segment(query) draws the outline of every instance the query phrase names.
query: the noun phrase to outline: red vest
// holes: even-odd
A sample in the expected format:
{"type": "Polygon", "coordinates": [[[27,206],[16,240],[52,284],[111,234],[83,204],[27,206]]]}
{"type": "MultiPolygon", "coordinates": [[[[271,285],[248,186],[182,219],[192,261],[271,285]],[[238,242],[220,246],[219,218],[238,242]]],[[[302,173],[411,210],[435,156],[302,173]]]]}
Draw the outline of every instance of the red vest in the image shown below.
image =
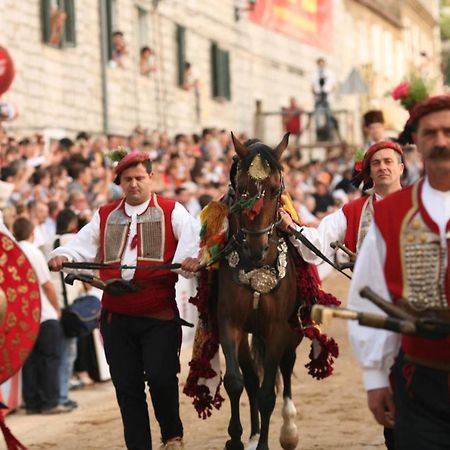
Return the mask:
{"type": "Polygon", "coordinates": [[[369,196],[364,196],[360,198],[344,205],[342,209],[347,221],[347,226],[344,241],[345,246],[350,250],[355,253],[357,253],[357,248],[360,225],[361,225],[361,218],[363,210],[366,204],[369,199],[369,196]]]}
{"type": "MultiPolygon", "coordinates": [[[[440,280],[439,272],[443,270],[440,257],[442,253],[438,226],[433,221],[422,204],[421,191],[423,182],[421,181],[412,186],[391,195],[375,205],[375,222],[386,244],[386,256],[384,273],[388,288],[395,304],[398,299],[403,298],[409,301],[437,301],[444,307],[450,307],[450,296],[449,287],[445,288],[440,280]]],[[[450,337],[438,340],[432,340],[403,335],[401,345],[405,353],[420,359],[450,363],[450,337]]],[[[447,267],[446,280],[450,268],[447,267]]],[[[450,221],[446,229],[450,229],[450,221]]]]}
{"type": "MultiPolygon", "coordinates": [[[[103,308],[112,312],[131,315],[150,315],[176,309],[175,294],[175,285],[178,275],[169,270],[142,270],[136,269],[132,280],[142,288],[138,292],[118,296],[114,296],[104,292],[102,299],[103,308]]],[[[172,212],[176,201],[153,195],[148,207],[143,213],[138,216],[137,225],[137,266],[167,264],[172,262],[177,246],[177,242],[173,233],[171,221],[172,212]]],[[[131,219],[125,214],[124,199],[102,206],[99,211],[100,219],[100,258],[101,262],[119,265],[127,242],[131,219]]],[[[99,277],[104,280],[122,277],[119,269],[102,269],[99,277]]]]}

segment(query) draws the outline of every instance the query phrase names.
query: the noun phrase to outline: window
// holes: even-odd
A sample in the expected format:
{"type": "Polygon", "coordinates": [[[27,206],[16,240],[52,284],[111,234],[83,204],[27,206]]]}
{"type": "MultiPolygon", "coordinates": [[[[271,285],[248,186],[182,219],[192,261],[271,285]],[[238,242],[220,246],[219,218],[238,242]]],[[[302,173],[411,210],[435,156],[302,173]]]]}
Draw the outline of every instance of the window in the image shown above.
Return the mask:
{"type": "Polygon", "coordinates": [[[215,98],[223,98],[231,101],[231,91],[230,68],[230,63],[229,52],[222,49],[215,43],[211,43],[211,69],[212,91],[212,96],[215,98]]]}
{"type": "Polygon", "coordinates": [[[184,85],[186,58],[186,48],[185,37],[186,31],[185,27],[181,26],[182,25],[177,25],[176,30],[176,40],[177,62],[177,83],[179,87],[184,85]]]}
{"type": "Polygon", "coordinates": [[[75,9],[74,0],[42,0],[42,24],[43,40],[46,44],[57,47],[72,47],[76,45],[75,14],[75,9]]]}

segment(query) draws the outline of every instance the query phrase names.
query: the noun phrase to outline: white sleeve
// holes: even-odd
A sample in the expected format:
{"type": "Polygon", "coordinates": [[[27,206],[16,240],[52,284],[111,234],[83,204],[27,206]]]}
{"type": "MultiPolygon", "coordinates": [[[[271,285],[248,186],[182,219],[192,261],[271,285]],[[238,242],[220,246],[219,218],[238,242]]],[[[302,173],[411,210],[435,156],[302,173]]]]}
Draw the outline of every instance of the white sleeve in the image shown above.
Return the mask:
{"type": "Polygon", "coordinates": [[[41,286],[51,280],[51,275],[49,270],[43,253],[36,247],[32,249],[33,251],[33,258],[29,260],[33,268],[36,273],[39,283],[41,286]]]}
{"type": "MultiPolygon", "coordinates": [[[[355,321],[349,321],[348,325],[350,342],[354,353],[363,371],[363,378],[365,389],[370,390],[389,386],[388,376],[390,368],[399,349],[400,335],[390,331],[361,326],[355,321]]],[[[391,300],[384,276],[384,266],[386,254],[386,245],[376,225],[372,223],[365,238],[357,258],[350,288],[348,300],[348,307],[353,310],[385,315],[383,311],[368,300],[359,295],[360,290],[365,286],[369,286],[375,292],[386,300],[391,300]]]]}
{"type": "MultiPolygon", "coordinates": [[[[308,227],[301,227],[302,234],[309,240],[331,260],[334,261],[335,250],[331,248],[330,243],[336,241],[343,242],[347,227],[347,220],[341,208],[339,210],[325,217],[321,222],[318,228],[308,227]]],[[[314,264],[319,264],[323,262],[323,260],[306,247],[297,239],[293,235],[289,238],[306,262],[314,264]]]]}
{"type": "Polygon", "coordinates": [[[49,256],[49,259],[55,256],[66,256],[70,261],[81,262],[92,262],[96,260],[100,242],[100,219],[99,212],[97,211],[90,222],[83,227],[71,240],[64,245],[59,247],[51,252],[49,256]]]}
{"type": "MultiPolygon", "coordinates": [[[[177,202],[172,212],[171,221],[174,235],[178,242],[172,263],[181,263],[185,258],[190,257],[195,258],[198,256],[200,235],[200,224],[199,220],[193,217],[181,204],[177,202]]],[[[183,271],[174,271],[188,278],[195,275],[183,271]]]]}

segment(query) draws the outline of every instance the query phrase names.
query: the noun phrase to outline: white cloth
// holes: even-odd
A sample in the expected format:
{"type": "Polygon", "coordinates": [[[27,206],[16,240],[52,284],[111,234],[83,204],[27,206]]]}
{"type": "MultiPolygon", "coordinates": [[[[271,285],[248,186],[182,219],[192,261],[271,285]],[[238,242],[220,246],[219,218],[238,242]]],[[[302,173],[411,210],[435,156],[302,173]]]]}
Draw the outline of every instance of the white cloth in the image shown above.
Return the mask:
{"type": "Polygon", "coordinates": [[[317,70],[313,75],[312,80],[312,87],[314,94],[318,95],[318,94],[322,93],[330,94],[334,90],[336,82],[334,73],[330,70],[326,68],[322,68],[317,70]],[[321,87],[320,80],[321,78],[323,78],[325,83],[321,87]]]}
{"type": "Polygon", "coordinates": [[[53,319],[58,320],[57,312],[50,302],[42,287],[46,283],[51,281],[51,276],[43,253],[32,243],[28,241],[20,241],[18,244],[26,256],[34,270],[36,274],[40,289],[41,305],[41,317],[40,322],[42,322],[53,319]]]}
{"type": "MultiPolygon", "coordinates": [[[[364,387],[368,390],[389,386],[388,375],[394,358],[398,352],[400,343],[400,335],[392,332],[361,326],[353,321],[349,321],[349,337],[354,352],[363,370],[364,387]]],[[[384,276],[384,266],[386,255],[386,245],[375,223],[372,224],[359,252],[352,279],[349,295],[348,307],[355,310],[380,314],[385,314],[368,300],[362,298],[359,294],[360,289],[369,285],[375,292],[387,300],[391,300],[384,276]]],[[[422,190],[422,201],[426,210],[439,227],[443,252],[447,250],[445,228],[450,216],[450,191],[444,192],[438,191],[432,188],[426,178],[422,190]]]]}
{"type": "MultiPolygon", "coordinates": [[[[63,282],[61,278],[61,273],[57,272],[51,272],[51,279],[54,285],[60,306],[63,308],[65,305],[63,289],[63,282]]],[[[67,298],[67,303],[70,305],[80,294],[82,292],[81,288],[82,284],[78,281],[75,281],[73,285],[65,283],[66,292],[67,298]]],[[[62,235],[56,235],[54,240],[59,239],[60,243],[60,246],[63,246],[71,240],[75,235],[74,233],[66,233],[62,235]]]]}
{"type": "MultiPolygon", "coordinates": [[[[340,261],[348,261],[348,256],[340,250],[336,251],[329,245],[333,242],[337,241],[343,244],[347,230],[347,220],[342,208],[326,216],[321,221],[318,228],[306,227],[302,227],[302,232],[319,250],[333,262],[336,258],[340,261]]],[[[291,241],[306,262],[318,265],[324,261],[317,256],[293,236],[290,237],[291,241]]],[[[377,201],[383,199],[379,194],[374,194],[377,201]]],[[[297,227],[298,231],[301,228],[297,227]]]]}
{"type": "MultiPolygon", "coordinates": [[[[97,256],[100,244],[100,216],[98,210],[90,222],[83,227],[67,244],[52,251],[50,257],[61,255],[67,257],[69,261],[84,262],[92,262],[98,260],[97,256]]],[[[174,235],[178,242],[172,263],[181,263],[186,257],[197,257],[198,253],[199,245],[200,222],[188,213],[187,211],[180,203],[176,202],[171,217],[171,222],[174,235]]],[[[137,248],[132,249],[130,244],[136,232],[136,221],[137,215],[143,212],[148,207],[149,201],[145,201],[142,205],[134,206],[125,203],[125,211],[132,219],[125,249],[121,261],[121,265],[136,265],[137,261],[137,248]]],[[[129,280],[133,278],[135,270],[133,269],[122,270],[122,279],[129,280]]],[[[195,275],[178,270],[173,271],[188,278],[195,275]]]]}

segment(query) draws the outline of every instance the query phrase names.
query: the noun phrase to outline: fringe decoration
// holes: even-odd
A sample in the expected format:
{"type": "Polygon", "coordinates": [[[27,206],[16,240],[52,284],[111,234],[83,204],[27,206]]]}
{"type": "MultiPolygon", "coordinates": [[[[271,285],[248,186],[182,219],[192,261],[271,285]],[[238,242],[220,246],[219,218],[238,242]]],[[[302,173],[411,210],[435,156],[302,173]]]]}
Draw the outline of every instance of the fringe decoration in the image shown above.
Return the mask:
{"type": "Polygon", "coordinates": [[[6,444],[6,446],[7,450],[27,450],[27,447],[26,447],[14,436],[10,430],[6,425],[5,421],[5,417],[3,411],[0,411],[0,428],[3,434],[6,444]]]}
{"type": "Polygon", "coordinates": [[[338,357],[339,353],[338,345],[334,339],[321,332],[320,329],[310,316],[312,306],[315,304],[340,306],[341,302],[333,295],[325,292],[320,288],[320,282],[316,267],[305,262],[298,254],[295,250],[291,248],[296,267],[298,297],[304,301],[304,305],[300,308],[300,319],[297,314],[291,319],[291,325],[306,337],[311,340],[310,362],[305,365],[308,370],[308,374],[317,379],[322,379],[330,376],[333,372],[334,359],[338,357]]]}
{"type": "Polygon", "coordinates": [[[221,376],[211,367],[211,362],[219,350],[219,342],[217,318],[214,314],[211,314],[211,308],[209,300],[211,299],[211,284],[209,278],[211,272],[203,270],[199,279],[199,284],[196,296],[188,300],[198,308],[199,318],[194,341],[192,359],[189,364],[190,369],[183,393],[193,399],[193,404],[198,414],[199,418],[205,419],[211,416],[213,407],[219,410],[224,399],[220,394],[221,376]],[[203,380],[212,380],[215,376],[219,378],[216,390],[213,394],[203,380]]]}

